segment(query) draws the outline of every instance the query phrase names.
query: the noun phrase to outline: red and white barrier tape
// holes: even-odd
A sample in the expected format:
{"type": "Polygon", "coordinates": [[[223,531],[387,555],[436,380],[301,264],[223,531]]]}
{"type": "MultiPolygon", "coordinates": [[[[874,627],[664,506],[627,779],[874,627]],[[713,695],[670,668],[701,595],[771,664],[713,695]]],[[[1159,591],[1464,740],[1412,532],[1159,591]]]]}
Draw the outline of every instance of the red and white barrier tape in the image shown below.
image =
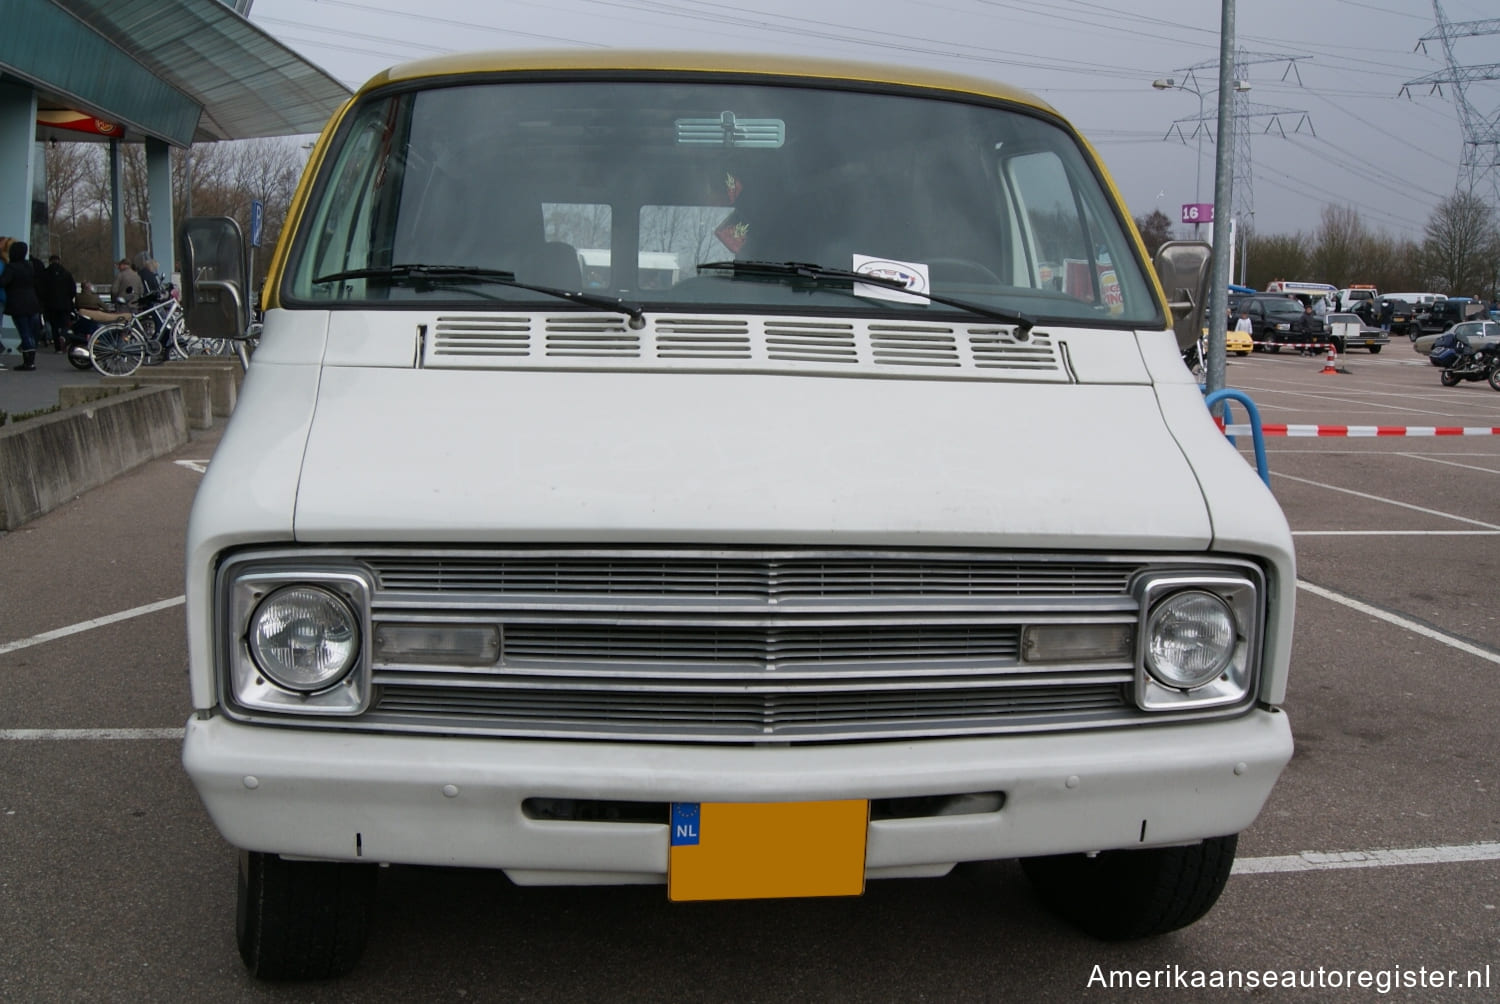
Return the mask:
{"type": "MultiPolygon", "coordinates": [[[[1343,437],[1350,438],[1373,437],[1412,437],[1500,435],[1500,427],[1426,427],[1303,425],[1264,424],[1261,429],[1264,436],[1310,437],[1343,437]]],[[[1250,435],[1252,431],[1250,424],[1231,424],[1221,427],[1226,435],[1250,435]]]]}

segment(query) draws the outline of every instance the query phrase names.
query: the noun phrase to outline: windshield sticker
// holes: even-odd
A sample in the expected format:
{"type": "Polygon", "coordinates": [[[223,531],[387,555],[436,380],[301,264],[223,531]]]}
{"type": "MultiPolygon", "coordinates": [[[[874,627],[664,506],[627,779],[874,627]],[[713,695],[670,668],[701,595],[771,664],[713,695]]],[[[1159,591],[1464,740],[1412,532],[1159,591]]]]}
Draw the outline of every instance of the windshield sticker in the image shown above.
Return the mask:
{"type": "MultiPolygon", "coordinates": [[[[858,254],[853,255],[852,271],[865,275],[902,282],[906,288],[917,293],[926,293],[929,288],[928,266],[924,263],[907,262],[858,254]]],[[[900,302],[922,303],[927,301],[924,297],[881,286],[856,283],[853,290],[856,295],[900,302]]]]}

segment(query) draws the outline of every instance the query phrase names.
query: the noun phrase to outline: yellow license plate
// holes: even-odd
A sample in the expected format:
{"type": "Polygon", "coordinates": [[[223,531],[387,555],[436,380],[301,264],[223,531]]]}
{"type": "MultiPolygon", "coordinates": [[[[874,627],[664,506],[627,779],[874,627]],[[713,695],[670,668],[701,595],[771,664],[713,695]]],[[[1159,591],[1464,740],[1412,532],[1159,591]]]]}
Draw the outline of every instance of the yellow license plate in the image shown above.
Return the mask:
{"type": "Polygon", "coordinates": [[[840,896],[860,895],[863,891],[865,852],[869,812],[867,799],[793,803],[673,803],[672,808],[668,876],[669,898],[674,901],[840,896]]]}

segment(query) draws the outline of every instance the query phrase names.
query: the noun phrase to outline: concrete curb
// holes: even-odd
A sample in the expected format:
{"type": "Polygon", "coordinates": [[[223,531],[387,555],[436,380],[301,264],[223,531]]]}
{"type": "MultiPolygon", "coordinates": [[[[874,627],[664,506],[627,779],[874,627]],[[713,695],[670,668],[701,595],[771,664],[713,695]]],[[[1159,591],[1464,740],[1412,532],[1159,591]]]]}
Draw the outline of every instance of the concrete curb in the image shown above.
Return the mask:
{"type": "Polygon", "coordinates": [[[189,372],[208,376],[210,380],[210,393],[212,404],[213,417],[227,417],[232,413],[237,402],[237,396],[244,377],[244,371],[237,358],[218,356],[195,356],[166,363],[160,370],[172,372],[189,372]]]}
{"type": "Polygon", "coordinates": [[[0,427],[0,529],[11,530],[46,513],[82,493],[155,458],[175,450],[190,441],[182,388],[174,384],[130,390],[53,413],[0,427]]]}
{"type": "Polygon", "coordinates": [[[213,426],[214,413],[209,374],[170,369],[166,364],[149,370],[144,369],[130,376],[104,377],[100,382],[102,386],[174,386],[180,389],[186,417],[189,425],[195,429],[207,429],[213,426]]]}

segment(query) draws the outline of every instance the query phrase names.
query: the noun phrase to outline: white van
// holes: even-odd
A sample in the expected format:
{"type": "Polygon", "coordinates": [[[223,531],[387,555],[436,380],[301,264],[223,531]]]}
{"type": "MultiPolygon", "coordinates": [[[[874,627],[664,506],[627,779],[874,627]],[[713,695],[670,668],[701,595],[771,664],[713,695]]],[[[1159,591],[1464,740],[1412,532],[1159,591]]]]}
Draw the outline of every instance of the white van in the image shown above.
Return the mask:
{"type": "Polygon", "coordinates": [[[1421,309],[1430,309],[1434,302],[1439,299],[1445,298],[1445,294],[1440,294],[1428,292],[1393,292],[1381,294],[1381,298],[1385,300],[1397,300],[1405,302],[1421,309]]]}
{"type": "Polygon", "coordinates": [[[661,883],[673,900],[860,894],[868,880],[942,876],[959,862],[1019,857],[1044,902],[1087,932],[1120,940],[1192,924],[1219,898],[1237,846],[1293,752],[1285,699],[1296,593],[1292,538],[1275,498],[1217,428],[1181,355],[1166,297],[1110,177],[1072,125],[1038,99],[988,81],[907,68],[764,57],[590,50],[443,57],[385,71],[358,92],[319,138],[264,281],[264,327],[237,406],[200,489],[188,529],[187,590],[191,699],[182,758],[210,816],[239,856],[237,944],[258,977],[330,977],[353,967],[367,936],[379,863],[496,868],[521,885],[661,883]],[[681,271],[665,289],[613,268],[606,287],[587,287],[577,249],[610,249],[613,264],[671,252],[681,271]]]}
{"type": "Polygon", "coordinates": [[[1356,284],[1336,291],[1336,310],[1343,312],[1355,312],[1378,316],[1378,302],[1380,295],[1376,285],[1356,284]]]}
{"type": "Polygon", "coordinates": [[[1327,300],[1331,305],[1336,299],[1340,292],[1333,284],[1312,282],[1277,280],[1267,284],[1266,292],[1293,295],[1304,302],[1311,303],[1319,299],[1327,300]]]}

